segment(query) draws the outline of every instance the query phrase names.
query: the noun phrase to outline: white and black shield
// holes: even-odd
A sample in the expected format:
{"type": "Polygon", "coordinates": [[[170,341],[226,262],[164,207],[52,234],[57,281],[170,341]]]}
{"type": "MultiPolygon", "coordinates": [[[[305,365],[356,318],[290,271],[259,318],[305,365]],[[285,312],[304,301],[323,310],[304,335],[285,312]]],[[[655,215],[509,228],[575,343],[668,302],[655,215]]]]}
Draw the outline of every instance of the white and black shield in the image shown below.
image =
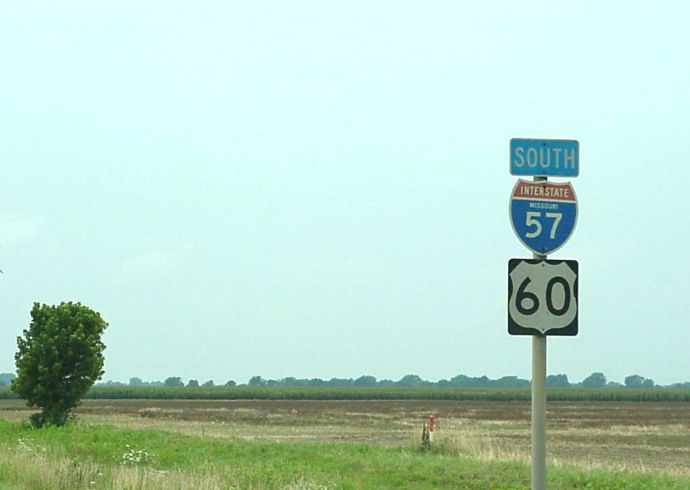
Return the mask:
{"type": "Polygon", "coordinates": [[[578,330],[578,265],[576,260],[546,260],[510,259],[509,264],[509,300],[508,305],[509,333],[515,335],[576,335],[578,330]]]}

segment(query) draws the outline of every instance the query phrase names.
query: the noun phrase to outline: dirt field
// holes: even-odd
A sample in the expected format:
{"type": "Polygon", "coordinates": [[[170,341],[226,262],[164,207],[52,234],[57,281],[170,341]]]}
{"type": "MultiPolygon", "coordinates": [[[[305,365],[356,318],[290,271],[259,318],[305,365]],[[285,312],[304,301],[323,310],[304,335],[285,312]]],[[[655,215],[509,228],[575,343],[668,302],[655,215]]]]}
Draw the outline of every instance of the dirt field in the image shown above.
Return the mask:
{"type": "MultiPolygon", "coordinates": [[[[208,401],[186,400],[86,400],[77,413],[88,423],[105,423],[128,428],[153,428],[209,437],[224,437],[281,441],[334,441],[367,443],[391,446],[420,444],[422,422],[432,413],[438,420],[436,439],[446,452],[486,460],[530,460],[530,405],[524,402],[434,401],[208,401]]],[[[611,468],[638,471],[657,471],[675,475],[690,476],[690,403],[550,402],[548,408],[548,448],[550,464],[588,468],[611,468]]],[[[7,419],[27,418],[28,412],[19,401],[1,401],[0,417],[7,419]]]]}

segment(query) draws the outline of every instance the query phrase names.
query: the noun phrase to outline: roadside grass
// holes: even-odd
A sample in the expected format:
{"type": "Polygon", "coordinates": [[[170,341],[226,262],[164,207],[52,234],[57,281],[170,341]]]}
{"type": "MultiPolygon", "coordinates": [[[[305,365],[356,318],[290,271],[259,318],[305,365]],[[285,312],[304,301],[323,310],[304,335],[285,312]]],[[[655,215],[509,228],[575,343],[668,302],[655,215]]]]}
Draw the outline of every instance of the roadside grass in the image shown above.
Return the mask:
{"type": "MultiPolygon", "coordinates": [[[[270,489],[293,490],[417,489],[529,489],[529,467],[518,454],[515,461],[491,461],[491,448],[477,443],[476,454],[472,454],[473,447],[441,446],[434,451],[422,452],[411,444],[405,447],[383,447],[365,444],[305,442],[273,442],[191,436],[159,430],[136,430],[75,422],[63,428],[30,429],[24,423],[0,421],[0,488],[22,488],[34,490],[87,489],[270,489]]],[[[690,480],[649,473],[634,473],[566,468],[555,468],[549,472],[549,489],[690,489],[690,480]]]]}

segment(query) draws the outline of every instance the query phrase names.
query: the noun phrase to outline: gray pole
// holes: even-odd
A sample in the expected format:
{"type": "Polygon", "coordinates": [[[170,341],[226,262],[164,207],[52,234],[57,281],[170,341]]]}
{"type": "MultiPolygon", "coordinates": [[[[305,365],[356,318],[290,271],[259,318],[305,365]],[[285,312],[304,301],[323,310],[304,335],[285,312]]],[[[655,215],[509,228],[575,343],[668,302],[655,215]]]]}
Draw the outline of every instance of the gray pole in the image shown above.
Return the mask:
{"type": "MultiPolygon", "coordinates": [[[[532,378],[531,395],[532,451],[531,486],[532,490],[547,490],[546,480],[547,476],[546,463],[546,363],[547,343],[545,335],[532,335],[532,378]]],[[[548,256],[534,253],[532,258],[540,260],[546,260],[548,256]]],[[[546,181],[547,177],[535,176],[534,181],[546,181]]]]}
{"type": "Polygon", "coordinates": [[[532,490],[546,490],[546,485],[546,371],[546,357],[547,347],[546,336],[534,335],[532,339],[532,388],[531,407],[532,437],[532,490]]]}

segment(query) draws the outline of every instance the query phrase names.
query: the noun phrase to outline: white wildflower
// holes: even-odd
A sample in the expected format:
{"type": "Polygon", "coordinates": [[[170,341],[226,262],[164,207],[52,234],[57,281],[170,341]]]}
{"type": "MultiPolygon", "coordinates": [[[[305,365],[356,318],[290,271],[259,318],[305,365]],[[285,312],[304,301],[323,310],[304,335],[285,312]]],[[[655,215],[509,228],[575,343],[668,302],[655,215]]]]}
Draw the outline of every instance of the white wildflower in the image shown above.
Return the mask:
{"type": "Polygon", "coordinates": [[[121,461],[123,465],[131,465],[133,466],[149,462],[149,454],[146,450],[142,449],[135,449],[130,447],[130,445],[125,445],[128,449],[122,456],[122,461],[121,461]]]}

